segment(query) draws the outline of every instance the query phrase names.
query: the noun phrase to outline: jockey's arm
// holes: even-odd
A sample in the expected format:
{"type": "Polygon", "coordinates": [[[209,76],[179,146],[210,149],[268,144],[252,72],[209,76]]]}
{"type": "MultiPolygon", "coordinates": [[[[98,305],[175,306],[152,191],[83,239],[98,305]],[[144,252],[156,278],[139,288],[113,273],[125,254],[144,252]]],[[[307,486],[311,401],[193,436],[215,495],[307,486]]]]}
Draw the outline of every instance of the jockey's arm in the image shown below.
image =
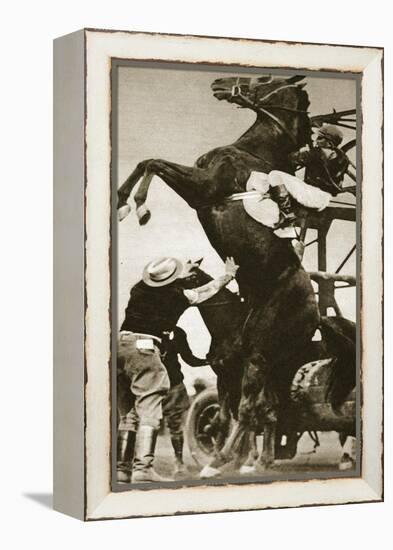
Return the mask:
{"type": "Polygon", "coordinates": [[[234,262],[232,258],[227,258],[225,266],[226,270],[225,274],[200,287],[183,290],[184,294],[191,305],[196,305],[206,301],[212,297],[230,282],[235,277],[238,267],[234,262]]]}
{"type": "Polygon", "coordinates": [[[310,163],[310,159],[311,155],[310,151],[306,146],[298,151],[294,152],[289,155],[289,159],[292,165],[294,170],[296,171],[306,166],[310,163]]]}

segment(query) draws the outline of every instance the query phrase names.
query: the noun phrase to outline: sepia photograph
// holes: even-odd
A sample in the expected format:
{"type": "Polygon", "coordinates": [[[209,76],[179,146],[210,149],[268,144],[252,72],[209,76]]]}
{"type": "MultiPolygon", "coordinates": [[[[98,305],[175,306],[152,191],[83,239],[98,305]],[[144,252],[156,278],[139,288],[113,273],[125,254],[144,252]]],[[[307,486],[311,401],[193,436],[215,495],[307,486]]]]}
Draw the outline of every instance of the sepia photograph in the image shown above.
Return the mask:
{"type": "Polygon", "coordinates": [[[55,509],[88,521],[370,502],[383,500],[383,140],[383,49],[370,47],[85,29],[55,41],[55,148],[56,290],[54,455],[55,509]]]}
{"type": "Polygon", "coordinates": [[[390,540],[392,509],[393,404],[392,273],[392,171],[393,75],[385,61],[392,52],[392,30],[386,2],[312,4],[306,0],[261,3],[154,1],[137,2],[60,1],[50,6],[20,0],[4,5],[2,110],[4,219],[3,328],[4,349],[2,486],[4,547],[66,550],[87,545],[102,550],[131,544],[139,549],[240,550],[254,544],[296,550],[371,550],[378,540],[390,540]],[[21,311],[32,317],[21,337],[21,311]],[[26,360],[15,360],[20,349],[26,350],[26,360]]]}
{"type": "Polygon", "coordinates": [[[217,484],[267,483],[278,480],[306,480],[359,476],[361,447],[360,426],[360,296],[357,281],[360,253],[358,205],[361,158],[360,81],[359,74],[112,60],[111,79],[111,136],[112,242],[111,246],[112,364],[112,491],[217,484]]]}

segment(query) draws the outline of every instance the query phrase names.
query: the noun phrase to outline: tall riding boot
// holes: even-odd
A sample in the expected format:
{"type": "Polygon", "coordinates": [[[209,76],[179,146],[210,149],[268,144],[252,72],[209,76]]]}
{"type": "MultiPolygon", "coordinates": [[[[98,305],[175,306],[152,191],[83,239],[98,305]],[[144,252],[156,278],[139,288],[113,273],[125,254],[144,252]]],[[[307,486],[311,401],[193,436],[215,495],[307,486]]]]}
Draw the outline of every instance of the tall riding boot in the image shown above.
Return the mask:
{"type": "Polygon", "coordinates": [[[117,445],[117,481],[129,483],[131,478],[132,463],[134,452],[136,432],[131,430],[118,430],[117,445]]]}
{"type": "Polygon", "coordinates": [[[161,476],[154,470],[153,465],[155,448],[157,436],[157,430],[148,425],[141,425],[138,429],[136,436],[134,459],[133,464],[131,480],[132,483],[153,482],[160,482],[171,481],[173,480],[161,476]]]}
{"type": "Polygon", "coordinates": [[[284,226],[292,224],[296,220],[296,216],[293,211],[293,207],[291,198],[284,183],[278,185],[270,187],[270,191],[272,198],[276,201],[278,205],[283,219],[282,224],[284,226]]]}
{"type": "Polygon", "coordinates": [[[188,474],[187,469],[183,461],[183,453],[184,439],[182,434],[176,435],[171,436],[171,440],[175,455],[175,466],[174,473],[175,477],[181,477],[188,474]]]}

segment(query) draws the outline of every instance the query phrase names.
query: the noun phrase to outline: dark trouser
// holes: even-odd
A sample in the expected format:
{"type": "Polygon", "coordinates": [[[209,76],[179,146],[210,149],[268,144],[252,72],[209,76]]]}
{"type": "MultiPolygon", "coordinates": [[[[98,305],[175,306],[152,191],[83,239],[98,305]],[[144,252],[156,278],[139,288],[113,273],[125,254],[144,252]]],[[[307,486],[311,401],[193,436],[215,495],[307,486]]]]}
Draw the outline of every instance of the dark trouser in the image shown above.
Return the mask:
{"type": "Polygon", "coordinates": [[[189,407],[190,403],[186,388],[183,382],[171,388],[163,401],[163,414],[169,430],[172,444],[174,451],[176,460],[178,464],[183,464],[183,447],[184,443],[183,428],[185,414],[189,407]]]}
{"type": "Polygon", "coordinates": [[[171,435],[172,436],[182,436],[183,432],[184,416],[190,405],[190,403],[186,388],[183,382],[171,388],[163,400],[163,414],[171,435]]]}

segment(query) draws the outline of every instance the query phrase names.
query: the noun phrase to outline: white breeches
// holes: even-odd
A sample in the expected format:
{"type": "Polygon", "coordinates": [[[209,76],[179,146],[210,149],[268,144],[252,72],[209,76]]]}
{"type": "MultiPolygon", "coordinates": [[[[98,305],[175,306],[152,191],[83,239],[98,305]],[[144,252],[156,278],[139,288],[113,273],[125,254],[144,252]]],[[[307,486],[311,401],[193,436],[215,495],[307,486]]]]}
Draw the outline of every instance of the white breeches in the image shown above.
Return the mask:
{"type": "Polygon", "coordinates": [[[267,174],[260,172],[252,172],[247,183],[247,190],[256,190],[266,194],[271,187],[273,187],[284,184],[289,194],[300,204],[306,207],[321,211],[327,207],[332,197],[330,194],[316,187],[307,184],[302,180],[290,174],[278,170],[274,170],[267,174]]]}

